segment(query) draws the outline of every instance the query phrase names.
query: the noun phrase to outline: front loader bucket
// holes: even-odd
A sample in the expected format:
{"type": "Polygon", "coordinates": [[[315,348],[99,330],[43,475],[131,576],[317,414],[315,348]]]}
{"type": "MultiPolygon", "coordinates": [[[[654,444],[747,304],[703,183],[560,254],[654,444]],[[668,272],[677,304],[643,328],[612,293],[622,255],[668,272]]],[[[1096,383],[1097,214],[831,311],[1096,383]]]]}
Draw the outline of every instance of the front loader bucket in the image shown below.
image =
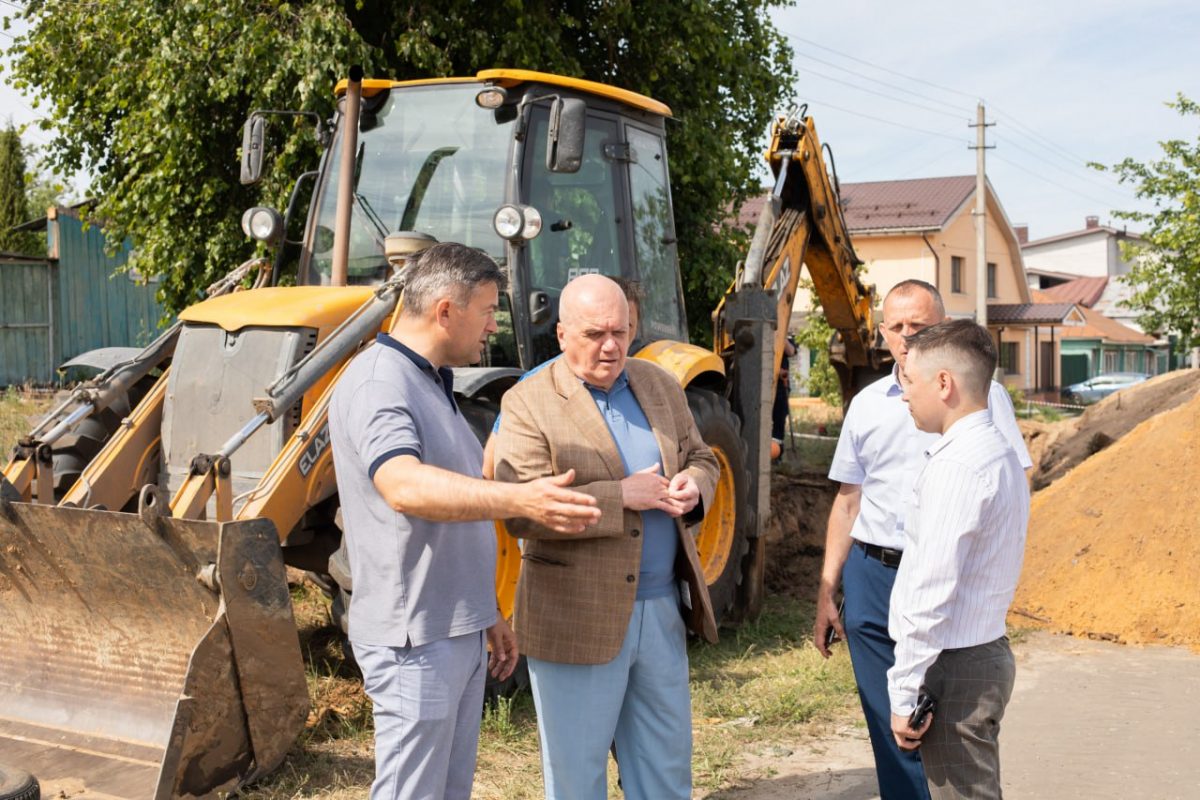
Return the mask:
{"type": "Polygon", "coordinates": [[[269,520],[215,523],[170,519],[148,510],[141,515],[0,502],[0,764],[29,771],[41,782],[43,795],[79,799],[202,797],[228,791],[277,767],[302,727],[308,710],[306,683],[277,534],[269,520]]]}

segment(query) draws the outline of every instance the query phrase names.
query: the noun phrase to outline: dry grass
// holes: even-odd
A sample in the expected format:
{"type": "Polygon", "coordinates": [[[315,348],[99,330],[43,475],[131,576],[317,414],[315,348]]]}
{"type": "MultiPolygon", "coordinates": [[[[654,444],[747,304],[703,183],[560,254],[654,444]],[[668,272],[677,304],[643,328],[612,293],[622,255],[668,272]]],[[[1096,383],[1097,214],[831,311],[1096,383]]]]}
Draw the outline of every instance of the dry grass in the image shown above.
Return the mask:
{"type": "Polygon", "coordinates": [[[12,448],[20,437],[31,429],[36,420],[51,409],[54,394],[10,387],[0,392],[0,458],[6,463],[12,448]]]}
{"type": "MultiPolygon", "coordinates": [[[[811,605],[779,594],[769,599],[761,619],[736,631],[724,631],[720,645],[691,645],[694,747],[693,770],[697,796],[703,797],[742,784],[747,780],[743,755],[804,736],[849,709],[854,699],[853,676],[844,650],[826,663],[806,641],[811,626],[811,605]]],[[[282,768],[256,789],[242,795],[250,800],[283,800],[287,798],[323,798],[329,800],[366,796],[373,773],[372,738],[369,703],[363,695],[360,681],[343,668],[338,641],[328,621],[327,602],[319,590],[307,585],[294,590],[294,604],[306,659],[313,710],[306,730],[282,768]]],[[[543,796],[535,712],[529,694],[524,692],[486,709],[482,720],[479,757],[473,796],[484,800],[534,800],[543,796]]],[[[622,798],[610,763],[610,797],[622,798]]]]}

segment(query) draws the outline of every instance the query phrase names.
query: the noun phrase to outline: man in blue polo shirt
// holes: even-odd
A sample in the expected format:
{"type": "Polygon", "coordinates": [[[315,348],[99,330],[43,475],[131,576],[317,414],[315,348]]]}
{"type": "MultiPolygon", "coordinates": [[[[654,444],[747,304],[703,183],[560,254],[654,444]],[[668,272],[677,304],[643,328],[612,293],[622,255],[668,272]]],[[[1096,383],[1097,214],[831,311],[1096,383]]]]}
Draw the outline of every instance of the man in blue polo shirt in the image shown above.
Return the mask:
{"type": "Polygon", "coordinates": [[[376,741],[376,773],[371,798],[469,799],[472,787],[486,669],[502,679],[510,675],[518,659],[515,637],[497,611],[494,587],[496,549],[493,519],[532,518],[563,535],[581,534],[601,518],[594,498],[566,488],[574,478],[572,471],[520,484],[501,484],[481,479],[482,448],[456,406],[450,367],[477,363],[491,332],[505,275],[487,255],[462,245],[447,243],[431,247],[407,265],[402,311],[390,335],[383,334],[348,366],[334,391],[330,414],[332,444],[354,590],[349,611],[349,637],[373,706],[376,741]]]}

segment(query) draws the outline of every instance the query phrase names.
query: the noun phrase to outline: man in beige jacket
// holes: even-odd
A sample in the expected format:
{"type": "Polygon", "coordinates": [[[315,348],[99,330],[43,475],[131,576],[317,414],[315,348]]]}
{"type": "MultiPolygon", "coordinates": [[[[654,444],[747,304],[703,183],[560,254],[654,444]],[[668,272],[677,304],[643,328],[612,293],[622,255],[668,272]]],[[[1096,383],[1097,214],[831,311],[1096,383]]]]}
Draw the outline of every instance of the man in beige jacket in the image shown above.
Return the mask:
{"type": "Polygon", "coordinates": [[[547,799],[605,798],[607,753],[614,741],[625,796],[633,800],[685,800],[691,796],[691,722],[685,628],[715,642],[716,626],[693,539],[684,526],[699,521],[712,499],[719,467],[692,420],[682,388],[670,374],[648,361],[626,359],[629,308],[620,288],[608,278],[590,274],[571,281],[561,294],[558,336],[564,357],[506,393],[496,451],[496,477],[505,481],[521,481],[574,469],[574,490],[593,496],[602,512],[600,522],[581,534],[561,534],[528,519],[511,519],[508,530],[525,540],[514,618],[520,648],[527,654],[539,725],[547,799]]]}

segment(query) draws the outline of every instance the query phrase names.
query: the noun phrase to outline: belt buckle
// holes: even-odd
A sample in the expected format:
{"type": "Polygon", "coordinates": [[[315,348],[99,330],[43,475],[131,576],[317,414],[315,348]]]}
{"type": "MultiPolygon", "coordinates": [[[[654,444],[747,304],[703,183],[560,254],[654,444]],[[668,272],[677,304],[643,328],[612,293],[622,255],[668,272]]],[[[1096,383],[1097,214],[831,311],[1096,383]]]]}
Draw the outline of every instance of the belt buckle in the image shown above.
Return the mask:
{"type": "Polygon", "coordinates": [[[879,560],[885,566],[891,568],[898,568],[902,558],[903,552],[887,548],[880,547],[879,552],[879,560]]]}

